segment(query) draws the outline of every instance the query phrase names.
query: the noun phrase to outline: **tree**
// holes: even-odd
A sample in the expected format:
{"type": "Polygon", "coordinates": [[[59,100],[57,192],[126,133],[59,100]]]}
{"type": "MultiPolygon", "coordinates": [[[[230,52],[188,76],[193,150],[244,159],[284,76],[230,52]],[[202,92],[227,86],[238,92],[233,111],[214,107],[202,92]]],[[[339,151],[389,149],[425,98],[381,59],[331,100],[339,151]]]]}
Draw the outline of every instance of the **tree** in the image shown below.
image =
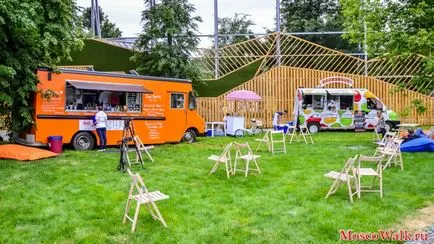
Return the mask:
{"type": "Polygon", "coordinates": [[[82,46],[82,41],[78,38],[82,35],[75,3],[69,0],[53,0],[49,1],[29,0],[4,0],[0,6],[0,117],[3,117],[7,129],[11,131],[21,131],[30,127],[33,123],[32,116],[31,96],[35,93],[38,80],[34,71],[39,65],[53,66],[62,59],[69,59],[71,51],[82,46]]]}
{"type": "Polygon", "coordinates": [[[235,13],[235,15],[233,18],[227,17],[223,18],[219,18],[218,21],[219,27],[218,34],[222,35],[224,36],[219,36],[218,43],[218,47],[222,47],[252,39],[256,38],[253,36],[254,32],[252,31],[251,27],[255,25],[253,21],[249,19],[249,15],[241,13],[235,13]],[[229,36],[229,34],[247,34],[244,36],[229,36]]]}
{"type": "MultiPolygon", "coordinates": [[[[101,7],[99,7],[100,20],[101,28],[101,37],[104,38],[118,38],[122,36],[122,33],[118,27],[116,27],[115,23],[110,22],[108,17],[103,11],[101,7]]],[[[91,9],[92,8],[88,7],[82,11],[83,27],[86,32],[90,33],[92,32],[91,27],[91,9]]]]}
{"type": "MultiPolygon", "coordinates": [[[[333,31],[343,31],[343,18],[340,12],[341,8],[338,0],[281,0],[281,15],[282,21],[281,25],[284,32],[310,32],[333,31]]],[[[300,37],[309,41],[334,49],[345,51],[352,51],[357,49],[357,45],[350,45],[348,41],[342,39],[340,35],[304,35],[300,37]]]]}
{"type": "Polygon", "coordinates": [[[368,53],[371,57],[380,56],[387,58],[392,62],[398,61],[410,55],[417,54],[425,56],[424,63],[424,68],[417,78],[406,84],[401,84],[402,87],[414,86],[414,85],[423,87],[422,92],[430,92],[434,90],[434,56],[431,55],[434,48],[434,6],[431,1],[413,0],[404,0],[400,1],[388,0],[373,0],[369,1],[349,0],[341,0],[343,8],[344,22],[345,30],[349,33],[344,36],[353,43],[357,43],[361,42],[366,44],[368,53]],[[366,25],[366,40],[364,35],[366,25]]]}
{"type": "MultiPolygon", "coordinates": [[[[133,56],[133,60],[138,66],[137,71],[141,74],[179,78],[184,78],[191,79],[195,87],[200,80],[200,69],[192,63],[192,53],[196,50],[199,40],[195,33],[198,27],[197,23],[201,21],[200,17],[191,15],[195,10],[194,6],[188,3],[188,0],[162,0],[153,7],[146,8],[142,13],[143,31],[136,42],[136,46],[140,51],[133,56]]],[[[145,0],[145,4],[149,4],[151,0],[145,0]]]]}

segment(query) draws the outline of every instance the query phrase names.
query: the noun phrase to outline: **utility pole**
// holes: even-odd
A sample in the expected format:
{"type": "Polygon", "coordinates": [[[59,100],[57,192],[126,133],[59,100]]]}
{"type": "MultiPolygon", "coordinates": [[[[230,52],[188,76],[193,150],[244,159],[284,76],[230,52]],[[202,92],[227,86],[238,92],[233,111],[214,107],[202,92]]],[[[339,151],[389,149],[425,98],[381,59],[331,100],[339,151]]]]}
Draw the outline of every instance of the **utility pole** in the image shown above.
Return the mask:
{"type": "Polygon", "coordinates": [[[364,46],[363,44],[364,52],[364,72],[365,76],[368,76],[368,62],[367,64],[368,59],[368,55],[367,50],[368,46],[367,41],[367,28],[365,12],[366,14],[366,8],[365,3],[366,5],[366,0],[363,0],[362,4],[362,14],[364,14],[363,16],[364,34],[364,46]]]}
{"type": "Polygon", "coordinates": [[[95,30],[95,13],[94,8],[95,10],[94,1],[95,0],[91,0],[91,28],[92,34],[94,37],[96,33],[95,30]]]}
{"type": "Polygon", "coordinates": [[[101,33],[100,18],[100,14],[99,9],[98,0],[91,0],[91,27],[93,36],[95,36],[99,38],[101,38],[101,33]]]}
{"type": "Polygon", "coordinates": [[[98,38],[101,38],[101,29],[100,22],[101,24],[100,17],[100,13],[99,9],[98,0],[95,0],[95,7],[96,19],[95,17],[96,25],[96,33],[98,38]]]}
{"type": "Polygon", "coordinates": [[[281,58],[280,41],[280,18],[280,0],[276,0],[276,31],[277,35],[276,38],[277,38],[276,43],[276,51],[277,61],[277,65],[280,66],[281,62],[281,58]]]}
{"type": "Polygon", "coordinates": [[[219,63],[218,44],[218,0],[214,0],[214,43],[215,61],[215,79],[217,79],[219,75],[219,63]]]}

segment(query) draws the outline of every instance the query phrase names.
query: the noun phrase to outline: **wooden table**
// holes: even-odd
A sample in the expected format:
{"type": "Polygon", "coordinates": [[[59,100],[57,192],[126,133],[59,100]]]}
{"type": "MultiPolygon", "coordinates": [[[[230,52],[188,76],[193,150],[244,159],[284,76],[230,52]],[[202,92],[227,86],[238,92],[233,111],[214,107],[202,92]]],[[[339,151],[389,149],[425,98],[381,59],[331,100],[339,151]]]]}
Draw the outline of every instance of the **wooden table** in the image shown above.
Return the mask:
{"type": "Polygon", "coordinates": [[[214,137],[214,130],[216,125],[222,125],[223,127],[225,137],[226,135],[226,122],[206,122],[205,125],[206,125],[206,129],[205,131],[209,130],[208,129],[209,124],[211,127],[211,137],[214,137]]]}

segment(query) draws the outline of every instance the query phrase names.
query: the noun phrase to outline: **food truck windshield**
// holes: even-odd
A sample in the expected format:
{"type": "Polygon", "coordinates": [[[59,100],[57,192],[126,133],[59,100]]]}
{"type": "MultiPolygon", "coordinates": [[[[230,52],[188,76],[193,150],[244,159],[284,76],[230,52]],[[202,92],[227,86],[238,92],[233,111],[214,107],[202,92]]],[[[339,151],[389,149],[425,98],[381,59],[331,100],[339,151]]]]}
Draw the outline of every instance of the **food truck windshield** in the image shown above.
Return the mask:
{"type": "Polygon", "coordinates": [[[146,92],[143,87],[136,85],[115,84],[99,82],[98,83],[81,81],[66,81],[66,89],[65,110],[69,112],[74,111],[80,112],[91,111],[97,111],[98,106],[102,106],[104,111],[121,112],[142,112],[142,92],[146,92]]]}

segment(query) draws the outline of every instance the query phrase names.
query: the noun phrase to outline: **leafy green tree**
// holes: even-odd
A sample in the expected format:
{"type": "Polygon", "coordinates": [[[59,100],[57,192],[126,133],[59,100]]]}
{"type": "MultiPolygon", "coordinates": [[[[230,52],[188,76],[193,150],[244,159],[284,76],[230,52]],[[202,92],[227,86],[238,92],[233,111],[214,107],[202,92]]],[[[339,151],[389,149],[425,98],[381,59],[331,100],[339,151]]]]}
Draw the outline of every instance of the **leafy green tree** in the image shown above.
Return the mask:
{"type": "Polygon", "coordinates": [[[70,0],[53,0],[49,1],[29,0],[8,0],[1,2],[0,9],[0,117],[3,117],[7,129],[11,131],[20,131],[28,128],[33,122],[32,115],[31,96],[35,93],[38,80],[34,71],[39,65],[53,66],[63,59],[69,59],[71,51],[82,46],[82,42],[79,38],[81,34],[81,30],[75,2],[70,0]]]}
{"type": "Polygon", "coordinates": [[[218,19],[219,28],[218,33],[224,35],[219,37],[218,41],[219,47],[223,47],[229,45],[234,44],[255,38],[254,33],[251,27],[256,24],[250,19],[248,15],[241,13],[235,13],[235,15],[233,18],[227,17],[218,19]],[[227,34],[247,34],[244,36],[230,36],[227,34]]]}
{"type": "MultiPolygon", "coordinates": [[[[192,63],[192,54],[197,48],[199,40],[195,33],[198,27],[197,23],[201,21],[200,17],[191,15],[195,10],[194,6],[188,3],[188,0],[162,0],[153,7],[148,7],[142,13],[143,31],[136,42],[136,46],[140,51],[133,56],[133,60],[138,66],[137,71],[141,74],[149,75],[191,79],[195,87],[200,80],[200,69],[192,63]]],[[[152,0],[144,0],[147,5],[152,0]]]]}
{"type": "MultiPolygon", "coordinates": [[[[115,23],[110,22],[109,18],[108,17],[103,11],[101,7],[99,7],[100,20],[101,30],[101,37],[104,38],[118,38],[122,36],[122,33],[118,27],[116,27],[115,23]]],[[[91,27],[91,9],[92,8],[88,7],[83,10],[82,17],[82,19],[83,27],[87,33],[91,33],[92,32],[91,27]]]]}
{"type": "MultiPolygon", "coordinates": [[[[343,18],[340,11],[341,7],[338,0],[281,0],[281,29],[285,32],[310,32],[333,31],[343,31],[343,18]]],[[[340,35],[304,35],[299,37],[307,40],[333,49],[337,49],[343,51],[353,51],[357,49],[357,45],[352,45],[347,41],[342,39],[340,35]]]]}
{"type": "Polygon", "coordinates": [[[349,32],[344,36],[353,43],[366,42],[367,50],[371,57],[378,56],[383,56],[390,59],[392,63],[414,54],[419,54],[425,56],[424,63],[424,67],[417,79],[413,79],[410,83],[401,84],[402,88],[415,85],[423,88],[422,91],[428,93],[434,90],[434,56],[431,54],[434,49],[434,5],[432,1],[414,0],[403,0],[399,1],[389,0],[373,0],[369,1],[351,0],[341,0],[343,8],[344,22],[345,30],[349,32]],[[366,40],[364,35],[366,25],[366,40]]]}

